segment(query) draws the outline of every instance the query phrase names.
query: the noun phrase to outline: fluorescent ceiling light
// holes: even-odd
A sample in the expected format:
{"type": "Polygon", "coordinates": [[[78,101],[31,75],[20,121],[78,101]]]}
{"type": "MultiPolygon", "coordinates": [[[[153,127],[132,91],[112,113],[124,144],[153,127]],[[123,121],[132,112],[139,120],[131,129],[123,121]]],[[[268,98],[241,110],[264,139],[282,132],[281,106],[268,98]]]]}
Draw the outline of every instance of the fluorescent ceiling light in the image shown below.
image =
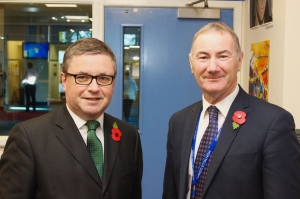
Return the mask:
{"type": "Polygon", "coordinates": [[[128,46],[131,48],[140,48],[140,46],[128,46]]]}
{"type": "Polygon", "coordinates": [[[87,20],[90,18],[87,16],[65,16],[66,19],[73,20],[87,20]]]}
{"type": "Polygon", "coordinates": [[[75,4],[44,4],[48,7],[77,7],[77,5],[75,4]]]}
{"type": "Polygon", "coordinates": [[[136,61],[140,59],[138,56],[134,56],[132,59],[136,61]]]}
{"type": "Polygon", "coordinates": [[[35,7],[26,7],[19,9],[26,12],[39,12],[44,11],[42,9],[35,7]]]}

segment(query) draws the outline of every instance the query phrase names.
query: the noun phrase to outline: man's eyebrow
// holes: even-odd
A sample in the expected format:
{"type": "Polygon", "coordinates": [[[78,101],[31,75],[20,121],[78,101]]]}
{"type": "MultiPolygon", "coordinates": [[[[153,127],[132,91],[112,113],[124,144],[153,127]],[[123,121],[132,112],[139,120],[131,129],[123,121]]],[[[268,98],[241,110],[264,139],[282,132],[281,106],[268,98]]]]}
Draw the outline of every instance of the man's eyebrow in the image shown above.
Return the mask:
{"type": "Polygon", "coordinates": [[[227,50],[222,50],[224,51],[217,52],[217,54],[222,54],[227,53],[231,55],[233,54],[231,52],[227,50]]]}
{"type": "MultiPolygon", "coordinates": [[[[227,54],[232,55],[232,53],[228,50],[223,50],[216,53],[218,55],[223,54],[227,54]]],[[[203,55],[210,55],[208,52],[204,51],[198,51],[196,54],[196,56],[203,55]]]]}
{"type": "Polygon", "coordinates": [[[89,74],[83,71],[80,71],[75,74],[81,74],[82,75],[87,74],[87,75],[89,74]]]}
{"type": "Polygon", "coordinates": [[[209,55],[209,53],[204,51],[200,51],[196,53],[196,56],[199,56],[200,54],[209,55]]]}
{"type": "MultiPolygon", "coordinates": [[[[80,71],[76,74],[87,75],[92,75],[88,73],[83,71],[80,71]]],[[[96,76],[103,75],[107,75],[111,76],[105,72],[102,72],[100,73],[96,76]]]]}
{"type": "Polygon", "coordinates": [[[105,72],[103,74],[103,72],[98,75],[105,75],[108,76],[106,75],[110,76],[112,75],[110,75],[105,72]]]}

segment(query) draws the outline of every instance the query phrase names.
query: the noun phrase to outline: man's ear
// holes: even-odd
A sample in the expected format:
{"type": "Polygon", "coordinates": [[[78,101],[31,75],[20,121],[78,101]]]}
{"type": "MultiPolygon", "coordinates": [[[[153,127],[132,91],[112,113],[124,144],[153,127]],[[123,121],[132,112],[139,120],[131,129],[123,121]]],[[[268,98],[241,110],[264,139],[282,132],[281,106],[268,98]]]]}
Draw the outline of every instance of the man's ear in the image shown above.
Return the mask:
{"type": "Polygon", "coordinates": [[[65,74],[66,73],[61,72],[60,76],[61,78],[62,83],[64,92],[65,92],[66,84],[66,78],[67,78],[65,74]]]}
{"type": "Polygon", "coordinates": [[[192,60],[191,53],[189,53],[189,60],[191,71],[192,75],[193,73],[192,60]]]}
{"type": "Polygon", "coordinates": [[[65,84],[66,78],[66,77],[65,73],[61,72],[60,75],[62,83],[63,84],[65,84]]]}
{"type": "Polygon", "coordinates": [[[238,60],[239,64],[238,71],[240,71],[242,66],[243,60],[244,55],[242,51],[241,53],[238,60]]]}

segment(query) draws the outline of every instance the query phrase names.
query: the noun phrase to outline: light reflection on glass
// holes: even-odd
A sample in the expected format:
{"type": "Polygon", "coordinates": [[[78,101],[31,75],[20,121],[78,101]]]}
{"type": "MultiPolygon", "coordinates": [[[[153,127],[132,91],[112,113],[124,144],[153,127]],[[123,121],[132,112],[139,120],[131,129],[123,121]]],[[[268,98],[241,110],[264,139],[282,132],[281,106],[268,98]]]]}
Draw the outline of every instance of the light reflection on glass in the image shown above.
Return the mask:
{"type": "Polygon", "coordinates": [[[124,27],[123,32],[124,37],[123,42],[123,58],[124,56],[123,65],[123,120],[129,123],[138,128],[139,128],[139,119],[140,85],[140,47],[141,27],[124,27]]]}

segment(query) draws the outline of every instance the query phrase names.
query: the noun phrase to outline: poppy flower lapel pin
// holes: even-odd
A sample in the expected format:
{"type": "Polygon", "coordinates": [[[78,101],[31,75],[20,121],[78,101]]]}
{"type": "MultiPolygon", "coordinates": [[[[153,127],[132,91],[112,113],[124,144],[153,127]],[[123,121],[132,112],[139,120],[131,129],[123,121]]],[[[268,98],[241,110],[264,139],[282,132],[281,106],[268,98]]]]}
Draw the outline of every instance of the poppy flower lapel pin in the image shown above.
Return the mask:
{"type": "Polygon", "coordinates": [[[111,136],[113,140],[119,142],[121,140],[122,132],[120,131],[116,122],[114,122],[113,125],[112,131],[111,129],[112,134],[111,136]]]}
{"type": "Polygon", "coordinates": [[[234,130],[235,130],[240,127],[241,124],[245,123],[246,119],[246,113],[242,111],[236,111],[232,117],[233,121],[232,125],[234,130]]]}

